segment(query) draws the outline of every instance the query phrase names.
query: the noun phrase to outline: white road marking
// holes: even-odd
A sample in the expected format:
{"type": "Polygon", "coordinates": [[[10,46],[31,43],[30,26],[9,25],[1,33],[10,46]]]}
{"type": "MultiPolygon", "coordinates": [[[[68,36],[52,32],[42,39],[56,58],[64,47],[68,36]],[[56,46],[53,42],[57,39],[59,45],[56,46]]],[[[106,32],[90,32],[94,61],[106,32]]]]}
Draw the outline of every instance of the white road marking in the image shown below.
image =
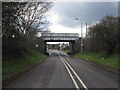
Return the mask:
{"type": "Polygon", "coordinates": [[[63,57],[63,61],[64,60],[72,71],[75,75],[79,81],[85,89],[86,90],[88,90],[87,86],[86,86],[77,74],[74,70],[70,65],[69,63],[68,65],[68,63],[63,57]]]}
{"type": "Polygon", "coordinates": [[[61,59],[67,70],[74,84],[77,89],[78,90],[79,90],[79,88],[74,78],[69,69],[65,63],[62,59],[61,57],[61,59]]]}
{"type": "MultiPolygon", "coordinates": [[[[63,63],[64,63],[65,67],[67,67],[66,69],[69,67],[74,74],[77,77],[78,81],[80,82],[85,89],[85,90],[88,90],[87,86],[83,82],[80,77],[77,74],[74,69],[71,67],[71,65],[57,52],[61,60],[62,60],[63,63]],[[66,64],[68,64],[66,65],[66,64]],[[67,66],[68,65],[68,67],[67,66]]],[[[73,76],[71,78],[73,78],[73,82],[75,82],[74,84],[75,84],[76,88],[79,89],[79,88],[74,78],[73,78],[73,76]]],[[[72,73],[70,72],[69,74],[72,73]]],[[[69,71],[71,71],[68,69],[69,71]]]]}

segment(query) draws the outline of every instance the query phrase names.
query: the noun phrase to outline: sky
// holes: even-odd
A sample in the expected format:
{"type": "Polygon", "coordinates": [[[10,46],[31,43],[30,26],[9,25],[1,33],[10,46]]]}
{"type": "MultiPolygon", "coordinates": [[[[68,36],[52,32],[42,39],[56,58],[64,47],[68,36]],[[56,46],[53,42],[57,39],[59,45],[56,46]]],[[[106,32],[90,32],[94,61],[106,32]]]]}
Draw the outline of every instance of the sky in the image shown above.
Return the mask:
{"type": "Polygon", "coordinates": [[[87,22],[87,27],[89,27],[89,25],[92,25],[96,23],[105,16],[107,15],[111,15],[116,16],[118,15],[118,2],[54,2],[54,4],[52,8],[51,8],[47,14],[49,15],[48,18],[48,20],[52,23],[50,27],[49,27],[51,31],[51,32],[56,33],[79,33],[79,36],[81,36],[81,25],[82,27],[82,35],[85,36],[86,30],[85,22],[86,24],[87,22]],[[78,18],[78,20],[75,19],[78,18]]]}

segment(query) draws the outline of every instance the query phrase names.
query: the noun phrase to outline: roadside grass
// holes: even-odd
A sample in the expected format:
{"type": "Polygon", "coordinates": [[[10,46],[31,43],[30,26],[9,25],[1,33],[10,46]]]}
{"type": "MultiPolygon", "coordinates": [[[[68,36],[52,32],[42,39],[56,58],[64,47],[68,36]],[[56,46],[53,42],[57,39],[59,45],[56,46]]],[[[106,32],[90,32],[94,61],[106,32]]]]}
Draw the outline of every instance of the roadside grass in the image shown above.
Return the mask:
{"type": "Polygon", "coordinates": [[[69,50],[65,50],[62,52],[69,53],[69,50]]]}
{"type": "Polygon", "coordinates": [[[120,68],[120,65],[118,63],[118,55],[116,54],[111,56],[105,57],[105,54],[103,53],[96,53],[98,54],[92,53],[78,53],[74,55],[75,57],[87,60],[92,61],[96,63],[100,64],[111,67],[116,69],[120,68]]]}
{"type": "Polygon", "coordinates": [[[25,52],[24,51],[24,56],[18,59],[16,59],[11,56],[9,56],[9,60],[4,61],[2,64],[2,80],[5,81],[13,77],[14,77],[19,74],[25,71],[30,68],[34,65],[40,62],[41,61],[43,61],[46,57],[47,59],[47,56],[40,53],[34,50],[32,50],[29,54],[25,52]]]}

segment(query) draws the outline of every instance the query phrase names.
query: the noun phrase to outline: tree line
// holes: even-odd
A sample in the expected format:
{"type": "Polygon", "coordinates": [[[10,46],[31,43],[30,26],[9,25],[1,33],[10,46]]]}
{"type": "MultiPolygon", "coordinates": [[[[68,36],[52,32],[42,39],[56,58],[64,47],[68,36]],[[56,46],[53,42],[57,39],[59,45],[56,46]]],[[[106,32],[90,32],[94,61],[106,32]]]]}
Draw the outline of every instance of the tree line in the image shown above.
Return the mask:
{"type": "Polygon", "coordinates": [[[90,26],[88,30],[89,30],[88,33],[87,37],[85,38],[84,39],[84,51],[87,52],[94,52],[92,53],[102,52],[106,53],[108,56],[113,54],[118,53],[120,52],[120,49],[119,42],[118,42],[120,38],[120,34],[119,29],[118,29],[120,25],[119,20],[120,22],[120,18],[116,16],[108,15],[104,17],[97,23],[98,24],[92,25],[90,26]]]}
{"type": "Polygon", "coordinates": [[[46,31],[49,24],[49,21],[46,20],[46,16],[45,14],[53,5],[53,3],[51,2],[2,2],[2,52],[3,60],[7,55],[16,56],[14,57],[22,55],[24,50],[25,51],[28,52],[29,49],[34,49],[41,51],[43,51],[38,49],[42,49],[43,48],[36,49],[35,44],[38,43],[41,45],[38,45],[42,47],[44,43],[42,39],[37,37],[39,36],[39,33],[46,31]]]}

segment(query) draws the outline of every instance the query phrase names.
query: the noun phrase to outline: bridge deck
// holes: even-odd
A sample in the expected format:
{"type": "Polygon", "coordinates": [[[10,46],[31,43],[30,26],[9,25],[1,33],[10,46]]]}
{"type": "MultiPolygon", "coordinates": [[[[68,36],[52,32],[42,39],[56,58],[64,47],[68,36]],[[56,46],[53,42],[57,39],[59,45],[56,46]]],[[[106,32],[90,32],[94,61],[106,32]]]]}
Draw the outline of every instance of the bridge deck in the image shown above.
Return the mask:
{"type": "Polygon", "coordinates": [[[79,38],[79,34],[77,33],[42,33],[41,36],[42,36],[44,40],[50,41],[52,41],[50,40],[55,41],[53,40],[58,41],[56,40],[61,41],[72,41],[80,39],[79,38]]]}

